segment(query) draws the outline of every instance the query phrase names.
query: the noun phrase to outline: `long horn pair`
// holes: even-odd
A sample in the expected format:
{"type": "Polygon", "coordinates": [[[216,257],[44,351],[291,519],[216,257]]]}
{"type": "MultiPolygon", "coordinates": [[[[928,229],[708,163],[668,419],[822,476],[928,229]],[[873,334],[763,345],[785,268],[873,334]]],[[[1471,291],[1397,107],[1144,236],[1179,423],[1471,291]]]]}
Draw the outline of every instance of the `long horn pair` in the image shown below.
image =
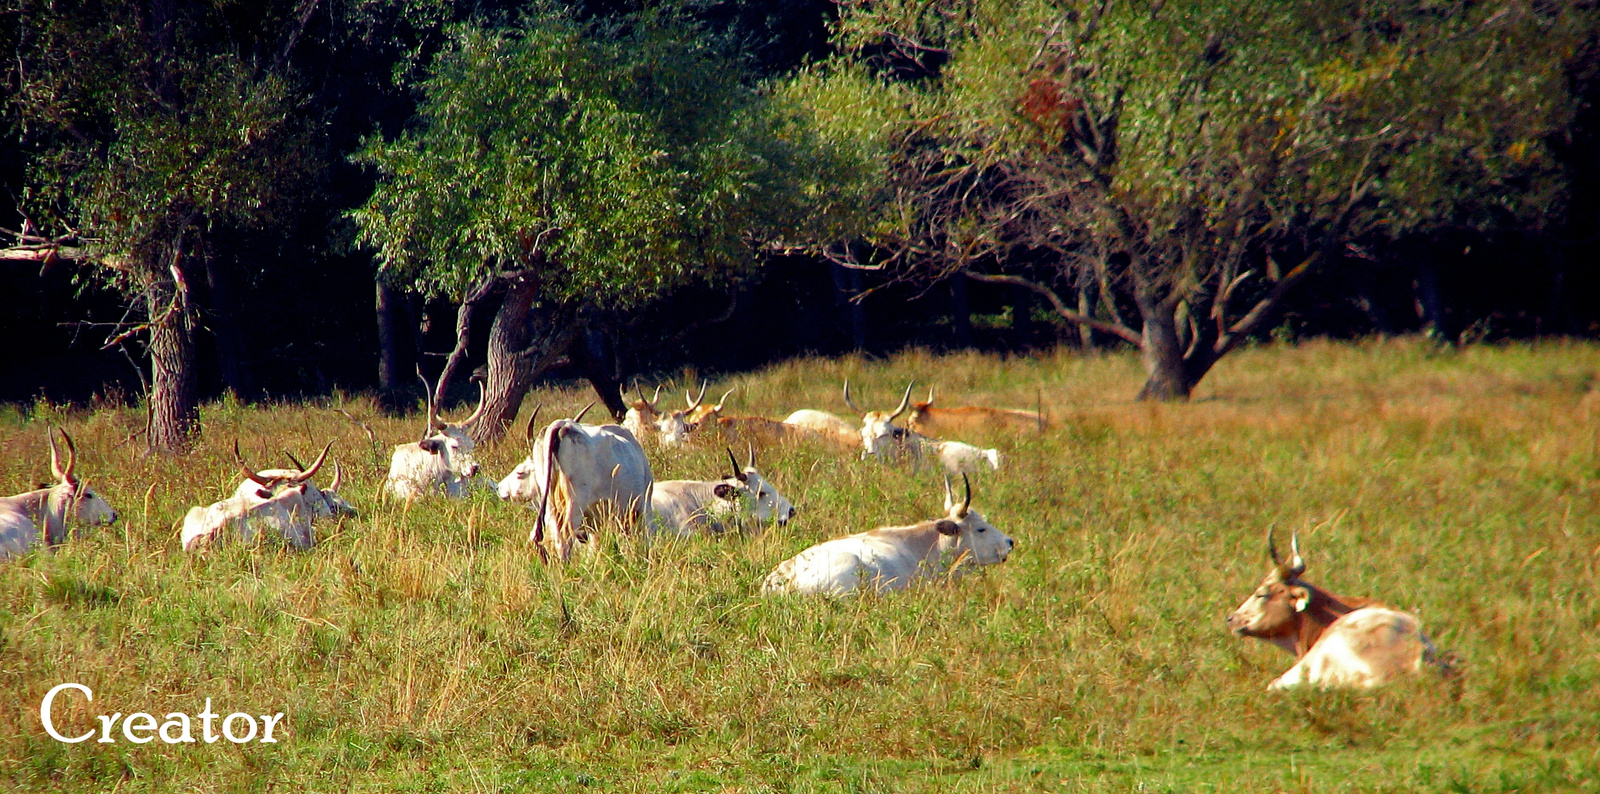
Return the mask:
{"type": "Polygon", "coordinates": [[[686,401],[688,404],[687,410],[691,411],[699,407],[703,401],[704,396],[708,385],[707,381],[703,380],[698,397],[690,398],[687,389],[685,393],[686,401]]]}
{"type": "Polygon", "coordinates": [[[656,386],[653,398],[649,399],[645,398],[641,387],[636,378],[635,383],[636,392],[641,402],[649,409],[653,412],[657,412],[656,405],[660,397],[661,385],[656,386]]]}
{"type": "Polygon", "coordinates": [[[905,413],[910,404],[911,391],[914,385],[914,380],[908,383],[901,402],[897,408],[890,417],[891,421],[896,418],[905,413]]]}
{"type": "Polygon", "coordinates": [[[51,466],[53,475],[61,482],[72,482],[76,456],[74,443],[65,430],[57,428],[47,428],[47,438],[51,455],[51,466]],[[54,437],[55,431],[59,431],[67,448],[67,462],[64,469],[60,464],[58,450],[54,437]]]}
{"type": "Polygon", "coordinates": [[[863,410],[856,405],[851,398],[848,378],[844,380],[843,396],[844,400],[848,406],[856,413],[864,416],[867,412],[863,410]]]}
{"type": "Polygon", "coordinates": [[[1275,573],[1281,581],[1288,581],[1297,577],[1305,572],[1305,563],[1298,548],[1298,535],[1297,531],[1292,534],[1291,543],[1292,559],[1287,563],[1283,562],[1275,546],[1275,539],[1273,531],[1269,528],[1267,537],[1270,557],[1275,567],[1275,573]]]}

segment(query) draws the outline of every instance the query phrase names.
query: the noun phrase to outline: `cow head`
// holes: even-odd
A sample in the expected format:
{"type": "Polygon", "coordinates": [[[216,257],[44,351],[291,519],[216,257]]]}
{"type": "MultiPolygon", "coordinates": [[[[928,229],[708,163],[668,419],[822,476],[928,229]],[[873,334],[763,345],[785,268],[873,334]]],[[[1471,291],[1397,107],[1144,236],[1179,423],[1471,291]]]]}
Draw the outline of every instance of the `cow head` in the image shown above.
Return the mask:
{"type": "Polygon", "coordinates": [[[114,509],[85,482],[75,476],[76,453],[73,441],[64,429],[47,429],[52,472],[58,481],[48,497],[49,513],[52,517],[59,517],[60,521],[47,521],[47,540],[52,543],[59,543],[66,538],[66,522],[76,522],[92,526],[110,525],[119,518],[114,509]],[[54,436],[59,431],[67,450],[66,464],[62,465],[54,436]]]}
{"type": "Polygon", "coordinates": [[[957,559],[967,554],[973,563],[987,565],[1005,562],[1014,547],[1014,541],[991,524],[980,514],[971,509],[972,491],[969,478],[963,473],[965,496],[959,503],[955,500],[950,479],[945,477],[945,503],[946,517],[935,522],[935,529],[948,539],[944,543],[945,550],[957,559]]]}
{"type": "Polygon", "coordinates": [[[862,458],[879,453],[886,450],[897,451],[909,441],[909,431],[894,424],[894,420],[906,412],[910,403],[910,393],[915,381],[908,384],[900,404],[893,412],[871,411],[864,411],[855,404],[850,395],[848,378],[844,384],[844,400],[849,407],[862,417],[862,425],[861,434],[863,446],[862,458]]]}
{"type": "MultiPolygon", "coordinates": [[[[720,416],[726,400],[736,389],[730,389],[724,393],[716,404],[712,405],[701,404],[688,411],[686,415],[686,420],[691,430],[698,428],[702,423],[709,422],[716,423],[720,416]]],[[[702,385],[702,394],[705,389],[702,385]]]]}
{"type": "Polygon", "coordinates": [[[498,483],[497,490],[500,499],[510,501],[531,501],[537,496],[538,492],[534,477],[535,465],[534,451],[536,447],[537,433],[537,419],[543,403],[536,406],[527,425],[526,436],[530,451],[528,456],[509,474],[498,483]]]}
{"type": "Polygon", "coordinates": [[[795,512],[795,506],[756,470],[753,445],[749,445],[748,462],[742,469],[731,450],[727,450],[733,473],[731,477],[716,484],[714,494],[719,499],[733,504],[743,503],[748,511],[757,521],[764,523],[775,520],[780,527],[786,525],[795,512]]]}
{"type": "MultiPolygon", "coordinates": [[[[335,460],[333,480],[328,488],[319,488],[306,479],[308,500],[314,504],[320,502],[321,506],[315,507],[319,517],[357,516],[359,512],[338,494],[343,482],[340,464],[335,460]]],[[[261,473],[275,475],[304,473],[308,469],[293,454],[285,451],[285,455],[297,467],[295,472],[276,470],[261,473]]]]}
{"type": "Polygon", "coordinates": [[[1286,640],[1292,644],[1293,638],[1298,632],[1301,615],[1311,604],[1313,591],[1299,579],[1307,568],[1298,548],[1297,533],[1292,537],[1291,546],[1293,557],[1285,564],[1280,558],[1269,530],[1268,545],[1273,567],[1261,584],[1227,619],[1227,625],[1236,636],[1259,638],[1281,643],[1286,640]]]}
{"type": "Polygon", "coordinates": [[[699,397],[685,393],[687,409],[665,412],[659,405],[660,386],[656,389],[654,398],[646,400],[641,390],[629,417],[630,421],[623,425],[637,434],[654,434],[663,446],[678,446],[685,442],[694,427],[688,417],[701,407],[706,387],[703,382],[699,397]]]}
{"type": "Polygon", "coordinates": [[[913,428],[919,428],[926,423],[934,401],[934,389],[930,387],[927,400],[923,402],[913,402],[910,407],[911,412],[907,419],[907,424],[913,428]]]}
{"type": "Polygon", "coordinates": [[[441,459],[448,470],[465,478],[473,477],[478,473],[479,465],[473,456],[476,445],[465,429],[478,420],[485,408],[486,401],[483,381],[479,381],[479,404],[470,416],[459,422],[446,422],[439,418],[433,396],[434,388],[419,371],[426,390],[426,423],[418,446],[426,452],[441,459]]]}

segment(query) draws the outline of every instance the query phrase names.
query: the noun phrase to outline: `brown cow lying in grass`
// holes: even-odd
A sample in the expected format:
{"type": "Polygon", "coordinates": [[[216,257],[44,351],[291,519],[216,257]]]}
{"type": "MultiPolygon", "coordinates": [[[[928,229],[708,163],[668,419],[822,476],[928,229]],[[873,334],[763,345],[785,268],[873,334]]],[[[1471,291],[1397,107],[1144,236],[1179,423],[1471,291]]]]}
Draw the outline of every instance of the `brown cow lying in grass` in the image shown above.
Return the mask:
{"type": "Polygon", "coordinates": [[[1270,642],[1295,655],[1297,662],[1269,685],[1269,689],[1283,689],[1303,684],[1332,688],[1347,687],[1370,688],[1421,669],[1424,664],[1436,665],[1448,674],[1448,664],[1438,660],[1436,648],[1422,632],[1417,618],[1368,598],[1337,596],[1301,580],[1306,567],[1298,549],[1297,535],[1292,541],[1293,556],[1289,564],[1282,563],[1269,532],[1268,542],[1273,568],[1254,593],[1226,619],[1235,636],[1259,638],[1270,642]]]}

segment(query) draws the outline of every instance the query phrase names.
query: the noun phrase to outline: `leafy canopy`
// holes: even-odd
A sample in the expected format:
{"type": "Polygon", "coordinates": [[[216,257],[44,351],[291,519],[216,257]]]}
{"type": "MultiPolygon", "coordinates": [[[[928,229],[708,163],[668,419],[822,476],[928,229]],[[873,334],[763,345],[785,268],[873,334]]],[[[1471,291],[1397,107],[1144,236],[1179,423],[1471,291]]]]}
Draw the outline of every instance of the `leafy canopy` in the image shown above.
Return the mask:
{"type": "Polygon", "coordinates": [[[383,271],[434,294],[461,295],[486,278],[502,272],[532,269],[546,297],[627,309],[691,280],[727,278],[752,261],[752,244],[781,234],[805,216],[793,178],[805,148],[783,134],[784,121],[769,106],[739,61],[694,27],[664,14],[646,14],[585,24],[558,12],[541,12],[512,28],[459,27],[422,85],[417,119],[396,141],[369,138],[355,159],[376,169],[380,182],[370,201],[353,213],[361,242],[376,248],[383,271]]]}

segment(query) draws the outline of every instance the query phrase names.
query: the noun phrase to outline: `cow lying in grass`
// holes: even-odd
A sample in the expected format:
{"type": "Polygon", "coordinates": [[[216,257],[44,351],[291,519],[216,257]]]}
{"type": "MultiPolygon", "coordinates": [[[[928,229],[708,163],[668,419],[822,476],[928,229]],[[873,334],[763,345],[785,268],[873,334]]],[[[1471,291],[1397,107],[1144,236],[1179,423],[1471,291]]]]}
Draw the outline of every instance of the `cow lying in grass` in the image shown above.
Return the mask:
{"type": "Polygon", "coordinates": [[[185,516],[181,534],[183,549],[193,552],[233,535],[247,543],[269,538],[280,539],[294,549],[303,550],[315,546],[314,519],[332,514],[321,491],[314,496],[310,481],[324,464],[332,445],[330,441],[319,457],[307,469],[274,476],[252,470],[244,461],[235,442],[234,452],[237,465],[250,488],[241,487],[235,495],[207,506],[191,508],[185,516]]]}
{"type": "Polygon", "coordinates": [[[939,578],[968,564],[985,565],[1006,562],[1015,542],[970,508],[972,496],[970,480],[964,475],[965,497],[960,503],[954,500],[949,479],[945,480],[945,517],[908,526],[885,527],[820,543],[779,564],[765,579],[762,591],[767,594],[790,593],[847,594],[863,588],[875,591],[903,589],[920,580],[939,578]]]}
{"type": "Polygon", "coordinates": [[[671,480],[654,482],[651,498],[652,525],[655,529],[685,537],[701,531],[719,533],[751,523],[762,525],[774,521],[780,526],[785,525],[795,512],[794,506],[756,469],[754,448],[751,444],[747,464],[741,469],[730,448],[728,455],[732,468],[732,476],[716,481],[671,480]]]}
{"type": "Polygon", "coordinates": [[[52,473],[59,482],[54,486],[0,499],[0,560],[23,554],[42,538],[47,545],[59,544],[68,538],[70,523],[79,523],[91,526],[110,525],[118,519],[113,508],[93,490],[75,476],[76,451],[73,441],[64,430],[59,431],[67,448],[67,461],[63,469],[52,429],[47,429],[52,473]]]}
{"type": "Polygon", "coordinates": [[[1371,688],[1419,670],[1426,664],[1437,665],[1446,673],[1449,666],[1438,661],[1436,648],[1422,632],[1416,617],[1390,608],[1370,598],[1337,596],[1301,580],[1306,567],[1298,548],[1297,536],[1291,540],[1293,556],[1289,563],[1282,562],[1269,533],[1268,541],[1273,567],[1256,591],[1227,618],[1228,627],[1238,637],[1253,637],[1273,643],[1296,657],[1295,665],[1269,684],[1269,689],[1284,689],[1303,684],[1329,688],[1371,688]]]}

